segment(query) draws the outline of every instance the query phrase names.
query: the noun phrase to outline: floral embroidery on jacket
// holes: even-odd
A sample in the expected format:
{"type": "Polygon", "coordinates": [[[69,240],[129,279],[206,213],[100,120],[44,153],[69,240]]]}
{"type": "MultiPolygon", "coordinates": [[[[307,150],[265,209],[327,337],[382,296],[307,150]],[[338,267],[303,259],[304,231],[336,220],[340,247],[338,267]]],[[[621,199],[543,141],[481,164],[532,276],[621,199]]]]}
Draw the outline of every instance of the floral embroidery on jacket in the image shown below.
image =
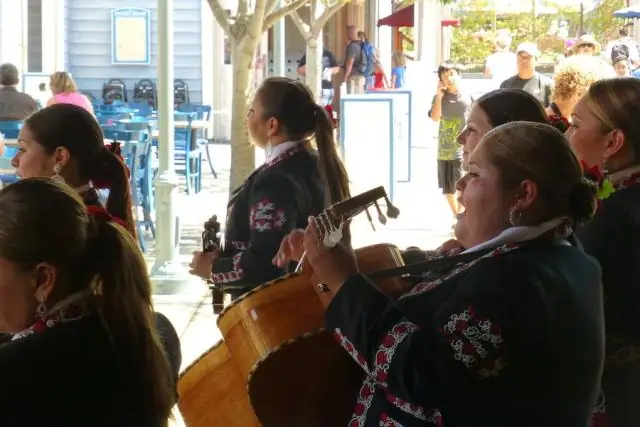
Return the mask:
{"type": "Polygon", "coordinates": [[[380,420],[379,425],[381,427],[403,427],[401,424],[394,420],[389,417],[386,413],[382,413],[380,416],[380,420]]]}
{"type": "Polygon", "coordinates": [[[476,373],[478,377],[485,378],[497,376],[501,370],[505,368],[506,364],[502,358],[502,350],[501,345],[504,343],[501,326],[486,318],[481,318],[476,315],[474,308],[470,307],[459,313],[450,314],[449,320],[440,330],[453,352],[454,359],[460,361],[463,365],[476,373]]]}
{"type": "Polygon", "coordinates": [[[287,222],[284,209],[277,209],[275,203],[269,200],[265,199],[250,207],[250,230],[259,232],[272,231],[281,231],[287,222]]]}

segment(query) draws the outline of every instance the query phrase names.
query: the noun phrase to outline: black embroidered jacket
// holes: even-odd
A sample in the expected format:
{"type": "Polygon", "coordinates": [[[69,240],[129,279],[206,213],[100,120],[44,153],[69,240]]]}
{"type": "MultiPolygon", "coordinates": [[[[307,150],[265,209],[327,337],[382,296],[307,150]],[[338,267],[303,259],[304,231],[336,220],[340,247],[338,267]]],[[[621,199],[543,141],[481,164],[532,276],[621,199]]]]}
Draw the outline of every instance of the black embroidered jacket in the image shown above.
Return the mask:
{"type": "Polygon", "coordinates": [[[350,427],[399,426],[490,427],[586,427],[595,401],[602,367],[604,341],[600,273],[597,263],[576,247],[546,244],[539,246],[503,247],[456,268],[428,282],[417,284],[410,293],[393,302],[362,275],[356,275],[345,282],[326,312],[326,327],[367,374],[355,407],[350,427]]]}
{"type": "Polygon", "coordinates": [[[597,259],[602,269],[607,341],[606,361],[602,384],[602,392],[594,417],[594,426],[608,425],[612,426],[635,426],[640,425],[640,355],[640,288],[640,183],[620,189],[602,202],[594,218],[582,228],[578,230],[578,237],[585,251],[597,259]],[[604,418],[609,419],[608,424],[598,422],[604,418]]]}
{"type": "Polygon", "coordinates": [[[326,206],[326,193],[324,181],[318,167],[318,159],[316,153],[309,150],[305,144],[299,144],[275,158],[255,171],[233,195],[228,206],[223,254],[214,264],[212,278],[215,283],[220,285],[233,296],[238,296],[255,287],[283,275],[285,271],[273,265],[272,260],[278,250],[283,237],[295,228],[305,228],[308,216],[319,214],[326,206]]]}

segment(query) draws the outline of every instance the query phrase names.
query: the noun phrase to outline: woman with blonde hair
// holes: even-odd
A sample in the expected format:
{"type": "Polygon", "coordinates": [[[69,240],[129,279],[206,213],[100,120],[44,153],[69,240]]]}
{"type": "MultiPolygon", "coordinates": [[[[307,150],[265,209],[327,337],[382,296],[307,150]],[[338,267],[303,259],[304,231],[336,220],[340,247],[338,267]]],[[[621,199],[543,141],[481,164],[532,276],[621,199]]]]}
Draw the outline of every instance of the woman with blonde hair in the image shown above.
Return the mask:
{"type": "Polygon", "coordinates": [[[594,83],[576,105],[573,111],[573,121],[567,133],[570,142],[578,156],[588,169],[598,168],[605,171],[603,177],[596,171],[592,172],[600,190],[600,206],[593,220],[578,230],[578,237],[587,252],[598,260],[602,268],[602,281],[605,303],[604,308],[606,331],[605,361],[600,399],[592,426],[635,427],[640,425],[640,408],[637,403],[640,398],[640,324],[637,314],[640,310],[640,262],[640,154],[640,123],[637,112],[640,107],[640,80],[633,78],[611,78],[594,83]]]}
{"type": "Polygon", "coordinates": [[[50,81],[49,85],[53,95],[47,103],[47,107],[54,104],[72,104],[83,108],[93,114],[93,108],[89,99],[77,90],[77,87],[73,79],[69,73],[62,71],[53,73],[50,77],[50,81]]]}
{"type": "Polygon", "coordinates": [[[572,111],[578,101],[594,82],[607,77],[613,77],[613,70],[609,64],[596,57],[581,55],[577,55],[566,59],[560,64],[553,77],[553,85],[551,99],[552,102],[546,110],[549,116],[558,116],[566,119],[570,119],[572,111]]]}

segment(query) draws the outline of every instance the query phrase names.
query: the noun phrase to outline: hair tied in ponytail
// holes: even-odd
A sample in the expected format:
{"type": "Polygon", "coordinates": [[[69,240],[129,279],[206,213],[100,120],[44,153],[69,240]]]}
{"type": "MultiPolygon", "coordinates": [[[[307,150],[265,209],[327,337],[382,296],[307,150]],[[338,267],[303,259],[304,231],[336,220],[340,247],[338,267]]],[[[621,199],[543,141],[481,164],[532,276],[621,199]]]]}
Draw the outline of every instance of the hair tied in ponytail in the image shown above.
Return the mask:
{"type": "Polygon", "coordinates": [[[565,118],[559,115],[551,115],[548,120],[549,120],[549,124],[554,127],[561,132],[564,133],[569,129],[570,125],[569,121],[565,118]]]}
{"type": "Polygon", "coordinates": [[[87,206],[87,211],[88,215],[97,219],[104,222],[114,222],[125,228],[126,228],[125,222],[118,218],[112,216],[108,211],[101,207],[95,206],[87,206]]]}
{"type": "MultiPolygon", "coordinates": [[[[103,154],[113,155],[120,159],[120,160],[124,166],[127,176],[127,178],[130,178],[130,171],[128,167],[125,163],[122,155],[121,144],[115,141],[105,145],[103,154]]],[[[92,180],[93,187],[101,189],[106,189],[111,188],[111,184],[109,182],[105,182],[101,180],[92,180]]]]}

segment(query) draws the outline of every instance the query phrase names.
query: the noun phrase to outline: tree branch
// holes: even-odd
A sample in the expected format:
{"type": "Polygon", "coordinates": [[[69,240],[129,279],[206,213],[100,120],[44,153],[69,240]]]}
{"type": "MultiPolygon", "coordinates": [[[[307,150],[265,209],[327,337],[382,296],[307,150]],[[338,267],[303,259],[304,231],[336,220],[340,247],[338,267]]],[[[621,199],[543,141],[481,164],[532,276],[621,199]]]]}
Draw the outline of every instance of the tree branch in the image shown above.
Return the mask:
{"type": "Polygon", "coordinates": [[[317,36],[323,29],[326,24],[330,18],[342,8],[348,1],[342,0],[334,0],[334,2],[323,10],[323,13],[317,18],[312,20],[312,25],[310,29],[311,36],[317,36]]]}
{"type": "MultiPolygon", "coordinates": [[[[216,20],[223,30],[227,36],[232,37],[232,33],[230,24],[226,12],[223,8],[219,0],[208,0],[208,3],[216,20]]],[[[246,2],[248,0],[240,0],[241,2],[244,1],[246,2]]]]}
{"type": "Polygon", "coordinates": [[[300,16],[297,10],[290,13],[292,14],[288,15],[290,16],[295,25],[298,29],[305,40],[310,36],[310,29],[309,25],[305,23],[303,19],[300,16]]]}
{"type": "Polygon", "coordinates": [[[267,6],[266,9],[266,14],[268,15],[272,13],[276,7],[278,3],[278,0],[268,0],[267,6]]]}
{"type": "Polygon", "coordinates": [[[248,8],[248,4],[249,0],[237,0],[237,17],[243,17],[247,15],[248,8]]]}
{"type": "Polygon", "coordinates": [[[292,12],[295,11],[310,1],[308,0],[294,0],[284,6],[277,9],[272,12],[267,16],[265,18],[263,25],[263,31],[265,32],[269,29],[280,19],[288,15],[292,12]]]}

